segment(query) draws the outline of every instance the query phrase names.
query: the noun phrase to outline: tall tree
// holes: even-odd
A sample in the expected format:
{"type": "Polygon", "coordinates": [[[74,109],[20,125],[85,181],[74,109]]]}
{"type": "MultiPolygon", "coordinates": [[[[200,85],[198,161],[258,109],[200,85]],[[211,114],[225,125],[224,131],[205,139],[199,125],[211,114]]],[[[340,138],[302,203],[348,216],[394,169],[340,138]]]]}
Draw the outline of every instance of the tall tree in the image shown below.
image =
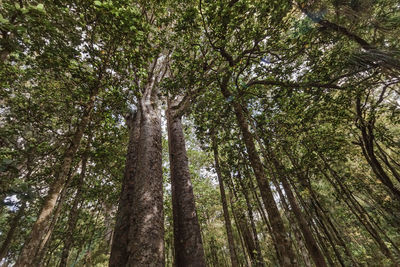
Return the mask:
{"type": "Polygon", "coordinates": [[[185,140],[182,123],[182,111],[180,108],[180,101],[168,99],[168,107],[166,113],[168,134],[169,154],[171,178],[173,212],[174,224],[174,234],[175,264],[178,266],[206,266],[199,223],[198,221],[192,185],[190,177],[188,159],[185,144],[185,140]]]}

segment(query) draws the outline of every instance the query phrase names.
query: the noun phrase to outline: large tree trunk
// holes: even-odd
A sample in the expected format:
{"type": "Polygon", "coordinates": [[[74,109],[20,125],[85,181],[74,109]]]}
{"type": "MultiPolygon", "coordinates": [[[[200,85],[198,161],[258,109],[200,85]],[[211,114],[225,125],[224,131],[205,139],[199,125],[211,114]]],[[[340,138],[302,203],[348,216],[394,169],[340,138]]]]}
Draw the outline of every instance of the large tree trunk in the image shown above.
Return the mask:
{"type": "Polygon", "coordinates": [[[130,223],[128,241],[128,259],[127,266],[164,266],[164,230],[163,197],[162,157],[161,126],[161,115],[159,105],[159,99],[158,84],[163,78],[166,72],[166,56],[160,56],[151,64],[148,81],[142,91],[142,96],[139,102],[138,112],[140,113],[140,131],[137,149],[137,157],[136,174],[133,178],[132,203],[130,215],[130,223]]]}
{"type": "Polygon", "coordinates": [[[228,243],[230,254],[231,263],[232,267],[236,267],[239,266],[238,262],[233,234],[230,217],[227,203],[224,184],[223,183],[222,174],[219,163],[219,158],[218,147],[215,138],[214,134],[212,137],[212,145],[214,154],[215,166],[216,171],[219,185],[224,218],[227,235],[228,243]]]}
{"type": "MultiPolygon", "coordinates": [[[[241,106],[235,99],[232,103],[240,129],[243,135],[243,139],[249,156],[249,160],[254,172],[261,194],[265,206],[267,210],[268,216],[271,223],[272,233],[275,237],[274,239],[276,243],[279,252],[278,257],[281,266],[296,266],[295,257],[282,219],[274,198],[272,191],[265,174],[264,168],[256,148],[252,134],[249,129],[248,123],[241,106]]],[[[221,86],[222,93],[226,99],[230,99],[231,95],[227,87],[228,80],[225,78],[221,86]]]]}
{"type": "Polygon", "coordinates": [[[127,123],[129,130],[129,141],[126,159],[123,186],[121,192],[114,230],[109,263],[109,267],[115,267],[124,266],[127,264],[128,256],[128,236],[130,225],[130,215],[133,208],[132,205],[134,182],[134,178],[136,174],[137,159],[138,153],[137,155],[140,132],[140,126],[141,116],[140,112],[134,112],[127,117],[127,123]]]}
{"type": "Polygon", "coordinates": [[[72,161],[79,147],[84,131],[90,120],[90,117],[94,106],[95,100],[98,91],[96,88],[91,95],[89,101],[86,105],[83,114],[74,134],[70,144],[64,154],[62,163],[53,183],[50,187],[49,191],[45,199],[38,217],[26,242],[15,265],[17,267],[32,267],[33,261],[35,257],[36,251],[40,243],[44,237],[51,222],[51,217],[61,191],[65,186],[69,171],[71,167],[72,161]]]}
{"type": "Polygon", "coordinates": [[[164,266],[164,239],[163,204],[162,150],[161,139],[161,120],[157,100],[150,102],[151,101],[142,100],[141,120],[136,173],[133,180],[133,190],[130,222],[128,250],[129,257],[128,262],[128,266],[164,266]]]}
{"type": "Polygon", "coordinates": [[[141,90],[141,96],[138,100],[135,118],[132,122],[129,146],[124,178],[113,238],[110,261],[110,266],[164,266],[164,237],[162,157],[161,128],[161,114],[159,108],[158,84],[166,74],[168,57],[162,54],[150,64],[148,70],[148,78],[141,90]]]}
{"type": "Polygon", "coordinates": [[[175,256],[175,262],[177,267],[192,266],[206,266],[199,224],[195,206],[195,202],[192,185],[190,178],[189,165],[185,144],[185,140],[180,115],[176,115],[173,109],[171,101],[168,101],[167,119],[170,166],[172,194],[173,216],[175,256]]]}

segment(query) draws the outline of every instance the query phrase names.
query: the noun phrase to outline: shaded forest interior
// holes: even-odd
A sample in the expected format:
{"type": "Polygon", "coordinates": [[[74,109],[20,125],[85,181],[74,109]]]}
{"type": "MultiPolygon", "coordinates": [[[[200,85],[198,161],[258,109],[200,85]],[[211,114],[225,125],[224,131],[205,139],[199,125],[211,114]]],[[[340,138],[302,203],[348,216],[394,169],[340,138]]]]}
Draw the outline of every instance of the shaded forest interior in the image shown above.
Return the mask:
{"type": "Polygon", "coordinates": [[[400,266],[400,6],[398,0],[186,0],[137,0],[0,0],[0,267],[155,266],[197,267],[208,266],[306,266],[400,266]]]}

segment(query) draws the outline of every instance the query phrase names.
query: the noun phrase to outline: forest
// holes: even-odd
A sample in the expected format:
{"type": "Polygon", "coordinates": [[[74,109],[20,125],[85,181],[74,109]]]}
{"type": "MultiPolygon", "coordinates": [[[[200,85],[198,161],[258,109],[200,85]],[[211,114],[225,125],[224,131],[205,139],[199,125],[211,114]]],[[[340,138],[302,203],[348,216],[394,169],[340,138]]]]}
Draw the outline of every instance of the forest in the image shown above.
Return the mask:
{"type": "Polygon", "coordinates": [[[0,266],[32,267],[133,266],[199,267],[280,266],[284,267],[367,266],[400,266],[400,5],[398,0],[24,0],[0,0],[0,266]]]}

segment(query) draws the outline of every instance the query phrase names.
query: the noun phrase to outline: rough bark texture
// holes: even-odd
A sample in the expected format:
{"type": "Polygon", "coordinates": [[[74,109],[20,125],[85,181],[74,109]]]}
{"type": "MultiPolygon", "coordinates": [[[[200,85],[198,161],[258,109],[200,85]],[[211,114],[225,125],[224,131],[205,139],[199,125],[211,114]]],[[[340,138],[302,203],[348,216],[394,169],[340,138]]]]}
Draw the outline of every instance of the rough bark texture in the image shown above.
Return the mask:
{"type": "Polygon", "coordinates": [[[121,267],[126,266],[164,266],[164,229],[163,196],[162,157],[161,128],[161,114],[159,108],[158,84],[164,77],[166,73],[168,56],[161,55],[150,64],[148,70],[148,80],[139,82],[141,89],[141,96],[138,100],[136,114],[133,119],[128,120],[130,135],[124,178],[114,231],[109,265],[121,267]]]}
{"type": "Polygon", "coordinates": [[[142,100],[141,111],[140,135],[138,147],[137,167],[133,182],[134,186],[133,190],[132,207],[130,221],[128,252],[129,256],[127,266],[164,266],[164,232],[163,209],[163,188],[162,165],[161,124],[161,118],[158,106],[158,100],[153,97],[146,99],[146,97],[142,100]]]}
{"type": "Polygon", "coordinates": [[[17,267],[31,267],[36,253],[36,249],[38,248],[41,241],[46,233],[50,223],[52,214],[61,191],[65,185],[68,174],[71,167],[72,161],[79,147],[84,131],[90,120],[90,116],[94,106],[97,89],[92,94],[88,103],[87,103],[82,116],[70,144],[64,154],[62,163],[53,183],[50,187],[48,194],[46,196],[37,220],[33,226],[31,233],[25,244],[15,265],[17,267]]]}
{"type": "MultiPolygon", "coordinates": [[[[256,148],[252,134],[249,129],[248,123],[241,106],[235,99],[232,104],[234,109],[239,126],[243,135],[243,139],[249,156],[249,160],[255,175],[261,194],[265,206],[268,214],[268,218],[271,223],[272,233],[275,237],[276,245],[279,252],[278,256],[279,262],[281,266],[296,266],[295,257],[282,219],[278,209],[271,189],[265,174],[264,168],[256,148]]],[[[227,87],[228,80],[224,81],[223,82],[221,87],[224,97],[228,99],[231,95],[227,87]]]]}
{"type": "Polygon", "coordinates": [[[195,202],[192,185],[190,178],[189,166],[185,143],[184,133],[182,127],[181,116],[175,114],[169,103],[167,113],[169,153],[171,178],[172,195],[174,236],[175,258],[175,263],[177,267],[192,266],[206,266],[200,228],[196,211],[195,202]]]}
{"type": "Polygon", "coordinates": [[[128,236],[130,225],[130,213],[133,208],[132,205],[134,182],[134,178],[136,173],[137,155],[140,132],[140,112],[131,113],[127,118],[127,122],[129,129],[129,141],[124,174],[123,186],[121,192],[114,231],[109,264],[110,267],[115,267],[124,266],[127,264],[128,256],[128,236]]]}
{"type": "Polygon", "coordinates": [[[236,267],[239,266],[237,257],[236,252],[235,245],[231,223],[226,197],[224,184],[223,183],[222,174],[220,169],[219,160],[218,147],[214,135],[213,138],[212,142],[214,155],[215,165],[220,191],[222,207],[223,207],[223,211],[228,242],[229,249],[230,253],[231,265],[232,267],[236,267]]]}

